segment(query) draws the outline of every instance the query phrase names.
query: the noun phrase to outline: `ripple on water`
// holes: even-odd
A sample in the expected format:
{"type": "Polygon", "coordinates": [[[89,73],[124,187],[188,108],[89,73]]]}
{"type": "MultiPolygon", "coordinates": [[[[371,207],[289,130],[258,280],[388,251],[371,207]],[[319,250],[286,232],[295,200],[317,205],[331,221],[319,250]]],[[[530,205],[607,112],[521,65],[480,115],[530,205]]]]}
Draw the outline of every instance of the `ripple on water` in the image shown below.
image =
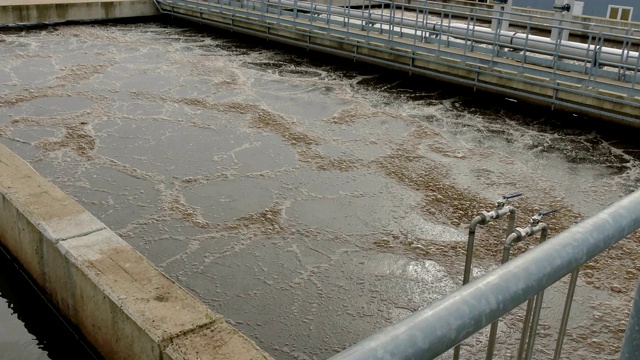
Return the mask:
{"type": "Polygon", "coordinates": [[[11,67],[9,69],[21,85],[33,85],[45,83],[49,81],[55,76],[60,74],[60,72],[55,64],[54,65],[53,59],[39,59],[31,59],[20,61],[18,64],[11,67]]]}
{"type": "Polygon", "coordinates": [[[50,97],[46,97],[35,99],[24,104],[24,115],[28,116],[45,117],[68,114],[85,110],[91,107],[95,103],[92,100],[81,97],[59,97],[54,96],[50,97]]]}
{"type": "Polygon", "coordinates": [[[165,176],[169,179],[183,178],[205,174],[213,174],[225,171],[226,167],[231,166],[230,159],[228,154],[233,150],[251,142],[250,134],[238,130],[224,127],[216,128],[203,128],[167,121],[142,121],[138,120],[117,122],[109,120],[95,124],[93,128],[98,140],[97,153],[111,158],[123,164],[143,171],[165,176]]]}
{"type": "Polygon", "coordinates": [[[204,219],[216,223],[224,223],[262,210],[268,207],[278,198],[281,191],[280,185],[275,179],[263,179],[239,177],[235,177],[228,180],[217,180],[195,186],[183,192],[187,203],[198,207],[204,219]]]}

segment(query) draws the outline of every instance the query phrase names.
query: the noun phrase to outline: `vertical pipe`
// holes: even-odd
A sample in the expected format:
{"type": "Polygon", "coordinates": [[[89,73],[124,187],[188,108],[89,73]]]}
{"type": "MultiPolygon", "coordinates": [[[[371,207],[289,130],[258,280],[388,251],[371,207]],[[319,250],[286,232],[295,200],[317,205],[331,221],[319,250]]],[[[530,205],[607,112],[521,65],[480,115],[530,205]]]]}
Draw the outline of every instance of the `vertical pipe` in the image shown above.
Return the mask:
{"type": "Polygon", "coordinates": [[[416,14],[415,21],[414,29],[415,27],[414,36],[414,40],[413,45],[415,46],[417,42],[418,34],[418,22],[420,13],[420,9],[421,8],[417,7],[415,9],[416,14]]]}
{"type": "Polygon", "coordinates": [[[367,37],[368,37],[370,33],[370,29],[372,26],[371,20],[371,16],[372,0],[369,0],[368,5],[368,14],[367,31],[367,37]]]}
{"type": "Polygon", "coordinates": [[[515,227],[516,216],[516,212],[515,208],[510,207],[509,212],[508,224],[505,238],[509,236],[514,231],[515,227]]]}
{"type": "Polygon", "coordinates": [[[351,10],[351,0],[348,0],[347,3],[347,17],[346,15],[347,21],[347,34],[350,30],[351,10]]]}
{"type": "Polygon", "coordinates": [[[441,45],[443,33],[444,16],[444,12],[441,12],[440,16],[441,18],[440,19],[438,39],[437,55],[439,56],[440,54],[441,45]]]}
{"type": "Polygon", "coordinates": [[[527,305],[525,315],[523,322],[523,326],[519,344],[517,356],[516,360],[522,360],[524,355],[530,323],[532,310],[534,303],[534,296],[527,300],[527,305]]]}
{"type": "Polygon", "coordinates": [[[640,351],[640,284],[639,282],[636,292],[625,334],[619,360],[636,360],[640,351]]]}
{"type": "MultiPolygon", "coordinates": [[[[401,4],[401,15],[400,13],[401,19],[404,19],[405,7],[405,1],[403,0],[401,4]]],[[[400,25],[400,30],[399,37],[402,38],[403,34],[403,22],[401,22],[400,25]]]]}
{"type": "Polygon", "coordinates": [[[627,29],[626,35],[623,42],[623,45],[620,57],[620,61],[618,65],[618,80],[624,79],[626,75],[626,68],[627,70],[626,61],[624,60],[628,59],[630,50],[629,31],[629,29],[627,29]]]}
{"type": "MultiPolygon", "coordinates": [[[[589,61],[590,55],[589,57],[589,53],[591,46],[591,42],[593,38],[593,34],[590,32],[589,31],[589,36],[587,44],[587,50],[585,58],[585,73],[587,73],[589,61]]],[[[589,78],[591,74],[589,72],[589,78]]],[[[594,51],[595,49],[595,44],[594,46],[594,51]]]]}
{"type": "MultiPolygon", "coordinates": [[[[497,331],[499,320],[498,318],[491,324],[489,337],[487,351],[485,359],[489,360],[493,359],[493,355],[495,348],[495,343],[497,335],[497,331]]],[[[503,254],[501,264],[505,264],[509,259],[511,247],[511,243],[507,243],[508,239],[505,243],[503,250],[503,254]]]]}
{"type": "MultiPolygon", "coordinates": [[[[422,30],[422,34],[421,39],[424,41],[422,42],[426,42],[425,35],[425,30],[423,30],[427,27],[428,21],[427,23],[428,13],[428,7],[425,6],[425,12],[424,10],[423,15],[422,24],[423,22],[422,30]]],[[[429,34],[427,31],[427,36],[429,36],[429,34]]],[[[640,59],[640,55],[638,58],[640,59]]]]}
{"type": "Polygon", "coordinates": [[[531,317],[532,319],[529,331],[526,350],[524,360],[531,360],[533,353],[539,320],[542,305],[544,294],[544,290],[538,293],[535,297],[535,303],[531,317]]]}
{"type": "Polygon", "coordinates": [[[561,28],[559,30],[559,35],[558,33],[559,38],[556,42],[554,50],[553,64],[552,71],[553,76],[553,80],[555,80],[557,71],[557,64],[560,60],[559,56],[560,44],[561,40],[559,39],[562,37],[563,31],[565,29],[561,28]]]}
{"type": "Polygon", "coordinates": [[[476,43],[472,40],[475,38],[475,34],[477,23],[477,15],[474,10],[474,15],[472,24],[473,24],[471,36],[472,39],[471,44],[471,52],[474,52],[474,43],[476,43]]]}
{"type": "Polygon", "coordinates": [[[529,40],[529,36],[531,32],[531,17],[529,17],[529,21],[527,24],[527,30],[526,32],[524,44],[520,70],[521,74],[523,72],[524,64],[526,63],[527,55],[527,47],[529,40]]]}
{"type": "Polygon", "coordinates": [[[559,360],[561,353],[565,336],[574,295],[578,277],[579,269],[580,268],[576,268],[571,274],[571,278],[568,290],[562,317],[560,329],[558,335],[556,346],[554,353],[554,360],[559,360]]]}
{"type": "MultiPolygon", "coordinates": [[[[448,16],[448,18],[447,33],[449,34],[451,33],[451,29],[452,13],[450,12],[448,16]]],[[[447,47],[450,47],[450,42],[451,36],[447,36],[447,47]]]]}
{"type": "MultiPolygon", "coordinates": [[[[499,18],[495,21],[497,21],[494,33],[492,46],[494,50],[491,54],[491,59],[490,64],[493,65],[494,60],[499,51],[499,45],[496,44],[499,42],[499,36],[501,29],[502,25],[503,7],[500,7],[501,10],[499,14],[499,18]]],[[[492,22],[492,27],[493,25],[493,20],[492,22]]]]}
{"type": "Polygon", "coordinates": [[[597,81],[598,71],[599,73],[600,61],[600,55],[601,55],[604,43],[604,36],[601,31],[598,36],[599,36],[599,45],[596,47],[594,55],[594,62],[593,66],[594,74],[593,82],[597,81]]]}
{"type": "MultiPolygon", "coordinates": [[[[476,216],[472,221],[469,226],[469,230],[465,263],[465,267],[463,275],[463,286],[468,283],[470,279],[472,260],[476,229],[478,224],[482,221],[482,216],[476,216]]],[[[460,356],[461,345],[459,343],[454,349],[454,354],[453,359],[458,360],[460,356]]]]}
{"type": "MultiPolygon", "coordinates": [[[[544,293],[544,289],[536,295],[535,299],[535,303],[532,315],[532,320],[528,336],[528,340],[527,349],[525,355],[525,360],[531,360],[535,343],[535,339],[537,334],[537,330],[543,299],[544,293]]],[[[548,233],[548,229],[545,224],[540,224],[540,226],[544,226],[541,232],[540,239],[540,244],[546,240],[548,233]]]]}
{"type": "MultiPolygon", "coordinates": [[[[463,57],[464,61],[466,61],[467,55],[467,51],[469,38],[469,34],[470,26],[467,26],[465,32],[464,38],[464,42],[463,57]]],[[[471,24],[471,15],[470,13],[467,17],[467,24],[471,24]]]]}
{"type": "Polygon", "coordinates": [[[391,39],[391,34],[394,28],[393,19],[394,21],[394,8],[393,3],[390,3],[389,17],[388,30],[388,34],[387,39],[390,43],[391,39]]]}
{"type": "Polygon", "coordinates": [[[465,267],[463,275],[463,280],[462,284],[464,285],[468,283],[470,279],[471,268],[472,262],[472,258],[474,245],[476,230],[477,226],[483,218],[479,217],[474,218],[472,222],[469,227],[468,239],[466,252],[465,267]]]}

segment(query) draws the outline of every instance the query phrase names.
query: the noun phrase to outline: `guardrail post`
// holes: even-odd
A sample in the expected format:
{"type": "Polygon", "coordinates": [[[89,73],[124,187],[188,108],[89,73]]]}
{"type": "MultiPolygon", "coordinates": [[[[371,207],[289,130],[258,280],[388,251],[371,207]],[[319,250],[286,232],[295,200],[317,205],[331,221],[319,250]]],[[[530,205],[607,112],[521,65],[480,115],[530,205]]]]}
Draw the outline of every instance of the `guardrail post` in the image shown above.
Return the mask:
{"type": "Polygon", "coordinates": [[[638,354],[640,354],[640,284],[639,282],[636,292],[625,334],[620,357],[620,360],[634,360],[638,358],[638,354]]]}

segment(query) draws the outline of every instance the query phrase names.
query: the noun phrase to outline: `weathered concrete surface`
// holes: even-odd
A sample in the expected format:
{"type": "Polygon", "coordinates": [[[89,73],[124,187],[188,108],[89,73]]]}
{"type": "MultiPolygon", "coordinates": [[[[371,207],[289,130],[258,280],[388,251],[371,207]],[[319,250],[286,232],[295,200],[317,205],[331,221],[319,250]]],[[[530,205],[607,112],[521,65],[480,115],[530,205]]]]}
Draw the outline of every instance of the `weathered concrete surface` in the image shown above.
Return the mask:
{"type": "Polygon", "coordinates": [[[108,1],[88,0],[0,0],[0,25],[38,24],[45,23],[54,23],[72,21],[101,20],[135,17],[153,16],[159,14],[152,0],[112,0],[108,1]]]}
{"type": "Polygon", "coordinates": [[[225,323],[221,316],[212,312],[203,304],[163,274],[141,255],[76,202],[38,174],[30,166],[4,146],[0,144],[0,240],[25,267],[65,315],[78,325],[85,335],[107,359],[221,359],[225,358],[244,359],[270,359],[253,342],[225,323]]]}

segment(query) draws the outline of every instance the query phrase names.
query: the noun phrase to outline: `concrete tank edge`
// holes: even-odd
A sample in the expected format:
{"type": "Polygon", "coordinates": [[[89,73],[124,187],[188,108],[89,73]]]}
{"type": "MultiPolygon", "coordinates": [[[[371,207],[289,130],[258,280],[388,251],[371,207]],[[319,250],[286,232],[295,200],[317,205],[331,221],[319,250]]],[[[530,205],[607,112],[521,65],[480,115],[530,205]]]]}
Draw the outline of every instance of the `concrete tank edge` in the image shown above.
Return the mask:
{"type": "Polygon", "coordinates": [[[200,359],[273,359],[251,340],[226,323],[221,315],[217,314],[164,274],[139,253],[69,196],[41,176],[27,163],[0,143],[0,241],[24,267],[62,313],[81,329],[87,338],[106,359],[168,359],[177,360],[200,359]]]}
{"type": "Polygon", "coordinates": [[[43,24],[61,23],[75,21],[113,20],[117,19],[143,17],[158,16],[159,12],[152,0],[106,1],[96,1],[88,0],[84,2],[58,4],[54,1],[48,0],[42,0],[41,4],[0,4],[0,26],[9,26],[43,24]]]}

